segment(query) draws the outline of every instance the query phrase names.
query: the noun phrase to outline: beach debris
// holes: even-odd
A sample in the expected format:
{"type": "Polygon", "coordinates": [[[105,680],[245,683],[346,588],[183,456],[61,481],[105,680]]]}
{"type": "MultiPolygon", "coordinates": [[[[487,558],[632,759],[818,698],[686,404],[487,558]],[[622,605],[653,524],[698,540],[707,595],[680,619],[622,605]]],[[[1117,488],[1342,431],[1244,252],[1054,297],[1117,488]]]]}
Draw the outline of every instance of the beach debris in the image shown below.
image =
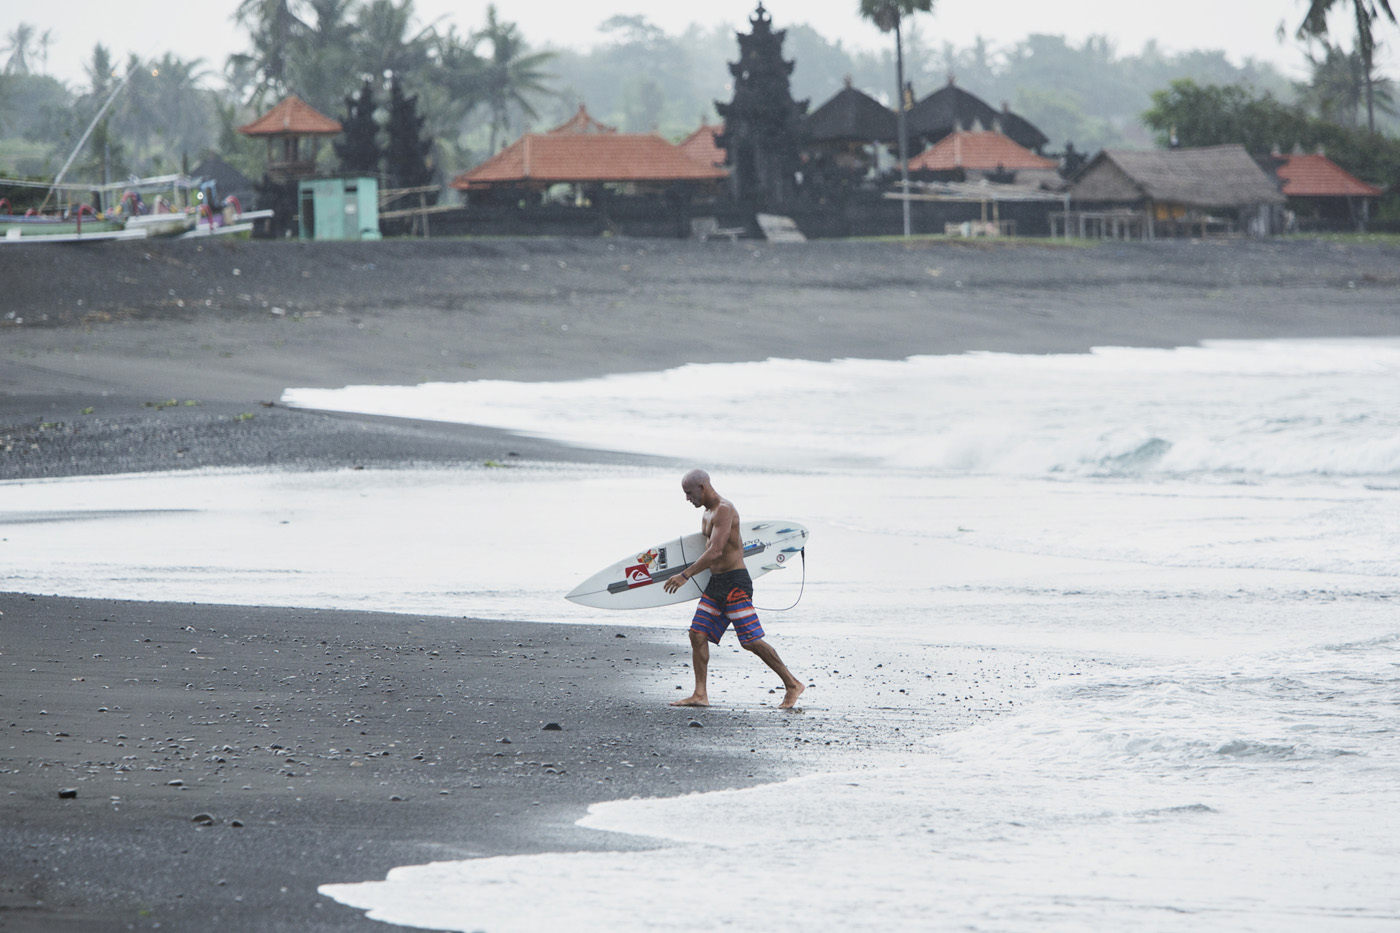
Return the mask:
{"type": "Polygon", "coordinates": [[[202,826],[213,826],[216,821],[209,813],[200,813],[192,817],[191,821],[202,826]]]}
{"type": "Polygon", "coordinates": [[[61,799],[76,799],[78,792],[76,788],[63,788],[58,791],[58,797],[61,799]]]}
{"type": "Polygon", "coordinates": [[[695,728],[703,728],[703,723],[697,720],[693,719],[688,722],[688,727],[695,728]]]}
{"type": "Polygon", "coordinates": [[[512,744],[511,740],[507,737],[503,737],[499,740],[499,744],[512,744]]]}
{"type": "Polygon", "coordinates": [[[389,798],[391,802],[401,802],[405,799],[401,796],[396,794],[389,798]]]}
{"type": "Polygon", "coordinates": [[[563,731],[563,727],[557,722],[549,722],[543,726],[543,731],[563,731]]]}
{"type": "Polygon", "coordinates": [[[179,779],[175,779],[167,782],[167,786],[176,787],[182,787],[184,784],[183,780],[179,779]]]}

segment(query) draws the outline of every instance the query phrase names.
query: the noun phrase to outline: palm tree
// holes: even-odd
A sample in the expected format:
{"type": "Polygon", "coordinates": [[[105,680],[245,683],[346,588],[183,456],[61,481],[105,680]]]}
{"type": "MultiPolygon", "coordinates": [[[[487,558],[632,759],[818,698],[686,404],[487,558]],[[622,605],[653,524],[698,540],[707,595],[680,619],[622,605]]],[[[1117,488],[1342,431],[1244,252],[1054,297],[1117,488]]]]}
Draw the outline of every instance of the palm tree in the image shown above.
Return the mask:
{"type": "Polygon", "coordinates": [[[307,28],[305,23],[296,15],[289,0],[241,0],[234,16],[236,22],[248,29],[253,46],[253,52],[230,55],[228,69],[231,76],[248,80],[253,84],[251,99],[256,108],[266,97],[284,95],[289,91],[290,63],[295,54],[298,42],[307,28]]]}
{"type": "Polygon", "coordinates": [[[53,29],[46,29],[39,37],[36,42],[39,53],[40,61],[41,74],[47,75],[49,49],[54,44],[53,29]]]}
{"type": "Polygon", "coordinates": [[[153,168],[156,162],[167,166],[179,164],[182,156],[198,154],[214,144],[216,132],[209,101],[210,94],[199,86],[209,74],[201,59],[183,60],[166,51],[162,58],[144,66],[133,55],[127,66],[132,75],[121,107],[112,121],[117,134],[134,145],[134,168],[144,173],[153,168]]]}
{"type": "Polygon", "coordinates": [[[530,100],[533,95],[551,93],[544,83],[552,76],[541,70],[542,66],[555,56],[548,52],[525,54],[526,45],[515,24],[499,21],[494,3],[487,6],[487,22],[485,28],[474,37],[479,41],[484,40],[492,45],[492,54],[486,61],[485,76],[486,82],[485,95],[491,114],[489,153],[495,154],[498,135],[509,127],[509,113],[512,106],[531,120],[539,117],[530,100]]]}
{"type": "MultiPolygon", "coordinates": [[[[1369,131],[1375,133],[1373,73],[1373,55],[1376,44],[1371,26],[1383,12],[1393,24],[1398,22],[1390,0],[1341,0],[1348,3],[1352,9],[1357,29],[1357,49],[1360,53],[1365,75],[1365,89],[1369,131]]],[[[1328,34],[1327,15],[1340,0],[1310,0],[1308,11],[1298,31],[1299,38],[1325,38],[1328,34]]]]}
{"type": "Polygon", "coordinates": [[[374,0],[362,7],[356,21],[356,61],[365,72],[378,76],[388,73],[414,73],[428,63],[434,31],[431,24],[413,33],[414,9],[413,0],[374,0]]]}
{"type": "Polygon", "coordinates": [[[367,72],[356,59],[353,49],[357,36],[357,27],[352,18],[354,0],[307,0],[308,14],[303,21],[307,24],[289,51],[292,57],[288,64],[288,87],[317,109],[327,112],[362,80],[367,72]]]}
{"type": "Polygon", "coordinates": [[[35,27],[27,23],[20,22],[8,36],[6,45],[4,50],[10,53],[3,70],[4,74],[26,75],[30,73],[28,58],[31,47],[35,45],[35,27]]]}
{"type": "Polygon", "coordinates": [[[913,102],[906,100],[901,29],[902,19],[917,12],[931,12],[934,0],[860,0],[859,10],[861,17],[873,23],[883,32],[894,32],[896,45],[897,83],[896,99],[897,103],[899,146],[899,159],[901,167],[903,218],[903,235],[908,238],[911,234],[910,207],[908,197],[908,134],[906,112],[913,102]]]}

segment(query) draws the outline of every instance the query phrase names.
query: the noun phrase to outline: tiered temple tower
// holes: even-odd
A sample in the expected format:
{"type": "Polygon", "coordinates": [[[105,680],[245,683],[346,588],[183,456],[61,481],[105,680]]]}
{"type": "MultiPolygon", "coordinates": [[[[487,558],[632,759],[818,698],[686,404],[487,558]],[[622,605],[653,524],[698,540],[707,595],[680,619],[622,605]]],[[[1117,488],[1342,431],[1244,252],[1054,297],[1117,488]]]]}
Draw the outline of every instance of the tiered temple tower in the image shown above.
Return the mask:
{"type": "Polygon", "coordinates": [[[731,197],[737,202],[754,210],[779,210],[795,201],[802,143],[801,124],[809,103],[793,101],[789,79],[795,63],[782,58],[785,30],[773,31],[771,18],[760,3],[751,19],[751,34],[736,33],[740,48],[740,61],[728,65],[734,80],[734,97],[728,104],[716,101],[716,109],[724,121],[724,132],[715,136],[716,144],[727,151],[731,197]]]}

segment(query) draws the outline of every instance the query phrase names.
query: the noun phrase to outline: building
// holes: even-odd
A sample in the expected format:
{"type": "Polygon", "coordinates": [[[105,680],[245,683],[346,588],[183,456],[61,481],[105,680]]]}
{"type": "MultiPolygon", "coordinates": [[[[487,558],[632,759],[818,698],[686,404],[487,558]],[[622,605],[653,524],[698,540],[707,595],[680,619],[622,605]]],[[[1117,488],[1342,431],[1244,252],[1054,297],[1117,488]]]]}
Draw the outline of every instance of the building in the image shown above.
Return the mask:
{"type": "Polygon", "coordinates": [[[1271,156],[1267,163],[1282,184],[1282,193],[1286,197],[1291,222],[1287,226],[1292,229],[1311,230],[1354,230],[1364,233],[1376,200],[1384,193],[1384,189],[1360,181],[1320,152],[1312,154],[1295,153],[1271,156]]]}
{"type": "Polygon", "coordinates": [[[655,133],[622,133],[593,119],[581,105],[577,114],[568,121],[544,133],[527,133],[485,162],[455,177],[449,186],[467,193],[469,201],[500,202],[503,196],[516,203],[522,200],[536,205],[547,200],[585,205],[614,195],[687,195],[719,185],[726,176],[723,169],[701,163],[655,133]]]}
{"type": "Polygon", "coordinates": [[[1145,151],[1105,150],[1093,158],[1077,177],[1069,192],[1073,209],[1052,217],[1052,236],[1057,230],[1056,220],[1064,220],[1064,235],[1155,238],[1160,236],[1246,233],[1262,237],[1275,231],[1274,213],[1285,201],[1276,181],[1264,172],[1241,145],[1145,151]]]}
{"type": "Polygon", "coordinates": [[[1036,154],[999,132],[975,127],[970,130],[955,130],[910,160],[909,170],[911,174],[922,173],[962,180],[979,180],[984,178],[990,181],[1060,187],[1058,164],[1055,160],[1036,154]]]}
{"type": "Polygon", "coordinates": [[[773,30],[771,18],[760,2],[750,20],[751,32],[736,34],[740,49],[740,60],[729,64],[734,95],[729,103],[717,102],[715,106],[724,123],[724,131],[715,140],[726,152],[730,198],[747,210],[783,211],[796,200],[798,173],[801,169],[802,119],[807,109],[807,101],[796,102],[791,96],[790,77],[795,62],[781,57],[786,30],[773,30]]]}
{"type": "Polygon", "coordinates": [[[267,177],[276,182],[289,182],[316,174],[316,162],[322,140],[339,134],[343,128],[339,122],[320,113],[296,96],[290,95],[257,120],[238,128],[238,132],[244,135],[265,138],[267,145],[267,177]]]}
{"type": "Polygon", "coordinates": [[[723,130],[723,125],[710,125],[702,119],[700,127],[676,145],[682,152],[699,163],[710,167],[724,169],[726,151],[717,145],[716,138],[723,130]]]}
{"type": "Polygon", "coordinates": [[[881,168],[881,150],[898,143],[898,118],[896,113],[855,87],[848,76],[844,88],[802,120],[802,130],[807,142],[807,163],[803,175],[816,175],[818,181],[852,184],[864,179],[868,174],[881,168]]]}
{"type": "Polygon", "coordinates": [[[934,144],[951,133],[977,125],[998,131],[1028,150],[1039,155],[1049,140],[1047,136],[1031,123],[1013,112],[1005,104],[999,112],[974,95],[957,86],[950,77],[948,84],[919,101],[908,110],[906,117],[912,152],[934,144]]]}

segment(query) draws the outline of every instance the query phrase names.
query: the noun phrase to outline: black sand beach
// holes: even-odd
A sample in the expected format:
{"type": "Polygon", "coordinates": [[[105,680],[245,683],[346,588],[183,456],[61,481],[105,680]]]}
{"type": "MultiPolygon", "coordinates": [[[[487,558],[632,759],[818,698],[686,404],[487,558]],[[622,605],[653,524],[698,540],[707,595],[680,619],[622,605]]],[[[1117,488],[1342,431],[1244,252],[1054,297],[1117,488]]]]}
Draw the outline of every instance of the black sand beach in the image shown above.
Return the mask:
{"type": "MultiPolygon", "coordinates": [[[[0,481],[230,465],[302,469],[454,465],[466,470],[512,459],[632,463],[636,459],[473,428],[293,410],[277,404],[286,387],[483,379],[565,379],[702,362],[788,357],[822,359],[984,351],[1075,352],[1102,345],[1172,346],[1219,338],[1400,336],[1400,247],[1310,240],[1096,245],[824,242],[788,245],[592,240],[387,242],[378,244],[171,243],[9,247],[0,253],[0,481]]],[[[318,884],[379,878],[392,866],[481,855],[644,844],[580,830],[572,824],[594,800],[744,786],[846,762],[865,744],[897,743],[911,716],[926,730],[956,729],[1014,702],[1016,687],[979,688],[978,701],[897,713],[815,707],[793,716],[760,705],[685,712],[664,705],[689,675],[682,633],[366,613],[172,604],[153,591],[150,603],[0,593],[0,800],[0,930],[387,930],[316,893],[318,884]]],[[[817,659],[798,672],[820,685],[831,665],[817,659]]]]}

